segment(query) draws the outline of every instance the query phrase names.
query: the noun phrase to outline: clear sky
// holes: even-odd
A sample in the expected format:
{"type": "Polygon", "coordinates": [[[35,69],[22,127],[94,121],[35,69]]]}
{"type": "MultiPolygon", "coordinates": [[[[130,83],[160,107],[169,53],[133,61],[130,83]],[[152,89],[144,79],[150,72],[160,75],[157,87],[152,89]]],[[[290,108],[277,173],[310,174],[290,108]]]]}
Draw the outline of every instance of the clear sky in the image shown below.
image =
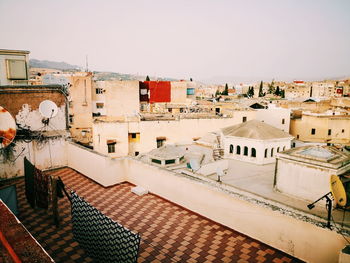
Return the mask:
{"type": "Polygon", "coordinates": [[[221,82],[236,82],[245,79],[278,79],[321,79],[329,77],[350,76],[350,0],[240,0],[151,0],[147,1],[87,0],[30,0],[0,0],[0,48],[30,50],[30,58],[60,61],[84,66],[86,53],[89,59],[89,68],[95,70],[169,77],[221,82]]]}

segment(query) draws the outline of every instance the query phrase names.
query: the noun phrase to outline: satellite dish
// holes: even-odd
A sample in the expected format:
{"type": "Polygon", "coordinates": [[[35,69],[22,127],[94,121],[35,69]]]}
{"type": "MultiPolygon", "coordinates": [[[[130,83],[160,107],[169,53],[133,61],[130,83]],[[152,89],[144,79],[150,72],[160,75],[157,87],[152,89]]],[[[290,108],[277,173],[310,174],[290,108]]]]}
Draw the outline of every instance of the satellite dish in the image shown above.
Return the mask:
{"type": "Polygon", "coordinates": [[[217,167],[216,171],[218,176],[224,176],[224,172],[222,168],[223,167],[217,167]]]}
{"type": "Polygon", "coordinates": [[[330,185],[331,191],[335,201],[338,205],[343,207],[346,206],[347,202],[347,198],[345,189],[343,184],[337,175],[331,175],[330,180],[330,185]]]}
{"type": "Polygon", "coordinates": [[[56,116],[58,112],[58,109],[56,105],[53,101],[47,100],[45,100],[41,102],[39,106],[39,111],[43,117],[47,118],[51,118],[56,116]]]}
{"type": "Polygon", "coordinates": [[[200,168],[200,166],[197,160],[193,159],[190,159],[190,165],[192,170],[195,171],[199,170],[200,168]]]}
{"type": "Polygon", "coordinates": [[[10,113],[4,108],[0,106],[0,148],[4,148],[6,147],[12,142],[16,135],[16,124],[14,119],[10,113]]]}

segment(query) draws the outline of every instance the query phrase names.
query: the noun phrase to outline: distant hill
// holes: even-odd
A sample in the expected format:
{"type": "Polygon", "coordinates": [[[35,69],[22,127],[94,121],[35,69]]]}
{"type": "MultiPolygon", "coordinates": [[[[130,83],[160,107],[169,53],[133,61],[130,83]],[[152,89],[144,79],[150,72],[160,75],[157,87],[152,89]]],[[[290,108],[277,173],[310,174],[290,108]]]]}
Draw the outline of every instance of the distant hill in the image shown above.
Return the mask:
{"type": "MultiPolygon", "coordinates": [[[[30,68],[44,68],[55,69],[65,71],[76,71],[83,70],[82,67],[76,65],[72,65],[65,62],[57,62],[44,60],[30,59],[29,64],[30,68]]],[[[114,72],[109,72],[93,71],[95,79],[98,80],[138,80],[142,81],[146,79],[146,76],[140,75],[127,74],[114,72]]],[[[170,78],[154,77],[150,76],[151,80],[175,81],[178,79],[170,78]]]]}
{"type": "Polygon", "coordinates": [[[81,67],[76,65],[72,65],[65,62],[60,62],[50,61],[44,60],[30,59],[29,64],[30,67],[35,68],[44,68],[55,69],[64,71],[71,70],[81,70],[81,67]]]}

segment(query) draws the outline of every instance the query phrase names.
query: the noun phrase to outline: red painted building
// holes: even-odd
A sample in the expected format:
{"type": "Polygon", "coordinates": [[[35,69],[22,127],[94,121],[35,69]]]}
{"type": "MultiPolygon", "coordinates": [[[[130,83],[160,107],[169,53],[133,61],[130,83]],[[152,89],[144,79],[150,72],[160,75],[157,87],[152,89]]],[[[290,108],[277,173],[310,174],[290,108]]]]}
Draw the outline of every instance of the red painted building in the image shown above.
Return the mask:
{"type": "Polygon", "coordinates": [[[170,102],[171,100],[171,85],[170,81],[143,81],[145,82],[140,82],[140,100],[143,101],[149,101],[149,103],[166,102],[170,102]],[[146,93],[146,89],[147,91],[147,96],[146,93]]]}

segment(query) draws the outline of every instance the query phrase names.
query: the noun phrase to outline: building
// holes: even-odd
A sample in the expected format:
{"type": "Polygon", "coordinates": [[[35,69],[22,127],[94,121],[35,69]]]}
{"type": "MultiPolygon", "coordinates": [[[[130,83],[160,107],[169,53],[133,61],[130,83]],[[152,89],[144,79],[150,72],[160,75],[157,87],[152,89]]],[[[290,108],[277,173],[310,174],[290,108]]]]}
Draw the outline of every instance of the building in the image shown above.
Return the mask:
{"type": "Polygon", "coordinates": [[[28,84],[29,74],[29,51],[19,50],[12,50],[0,49],[0,85],[9,85],[24,84],[28,84]]]}
{"type": "Polygon", "coordinates": [[[320,143],[335,144],[346,145],[350,145],[350,116],[347,112],[331,111],[332,110],[322,113],[307,112],[305,111],[299,114],[294,116],[291,120],[290,127],[290,134],[294,136],[298,140],[305,142],[320,143]]]}
{"type": "Polygon", "coordinates": [[[108,116],[108,117],[120,120],[124,120],[131,116],[137,116],[140,111],[140,90],[139,81],[95,81],[92,88],[92,99],[93,113],[95,117],[102,116],[108,116]]]}
{"type": "Polygon", "coordinates": [[[230,158],[247,162],[250,162],[258,164],[266,164],[275,162],[275,157],[278,152],[284,151],[290,149],[293,137],[287,133],[282,131],[279,129],[258,120],[252,120],[243,123],[221,129],[221,138],[226,158],[230,158]]]}
{"type": "Polygon", "coordinates": [[[92,89],[93,84],[92,77],[92,73],[88,73],[82,72],[73,74],[67,77],[66,81],[68,82],[69,98],[69,120],[70,132],[73,139],[78,142],[88,145],[92,145],[92,135],[93,109],[92,96],[93,98],[92,89]]]}
{"type": "Polygon", "coordinates": [[[112,157],[134,156],[139,154],[148,152],[153,149],[158,148],[166,144],[190,142],[203,136],[207,133],[234,124],[241,123],[243,119],[242,114],[247,120],[251,120],[250,116],[245,114],[246,112],[242,111],[237,113],[233,118],[225,118],[214,116],[200,117],[192,116],[192,118],[167,118],[155,117],[143,120],[133,121],[97,120],[93,123],[93,149],[103,154],[107,154],[112,157]]]}
{"type": "Polygon", "coordinates": [[[338,150],[333,147],[323,146],[302,146],[304,147],[293,148],[278,154],[277,157],[275,180],[275,186],[276,190],[289,195],[312,202],[323,196],[330,191],[330,176],[334,174],[341,177],[350,171],[350,155],[338,150]]]}

